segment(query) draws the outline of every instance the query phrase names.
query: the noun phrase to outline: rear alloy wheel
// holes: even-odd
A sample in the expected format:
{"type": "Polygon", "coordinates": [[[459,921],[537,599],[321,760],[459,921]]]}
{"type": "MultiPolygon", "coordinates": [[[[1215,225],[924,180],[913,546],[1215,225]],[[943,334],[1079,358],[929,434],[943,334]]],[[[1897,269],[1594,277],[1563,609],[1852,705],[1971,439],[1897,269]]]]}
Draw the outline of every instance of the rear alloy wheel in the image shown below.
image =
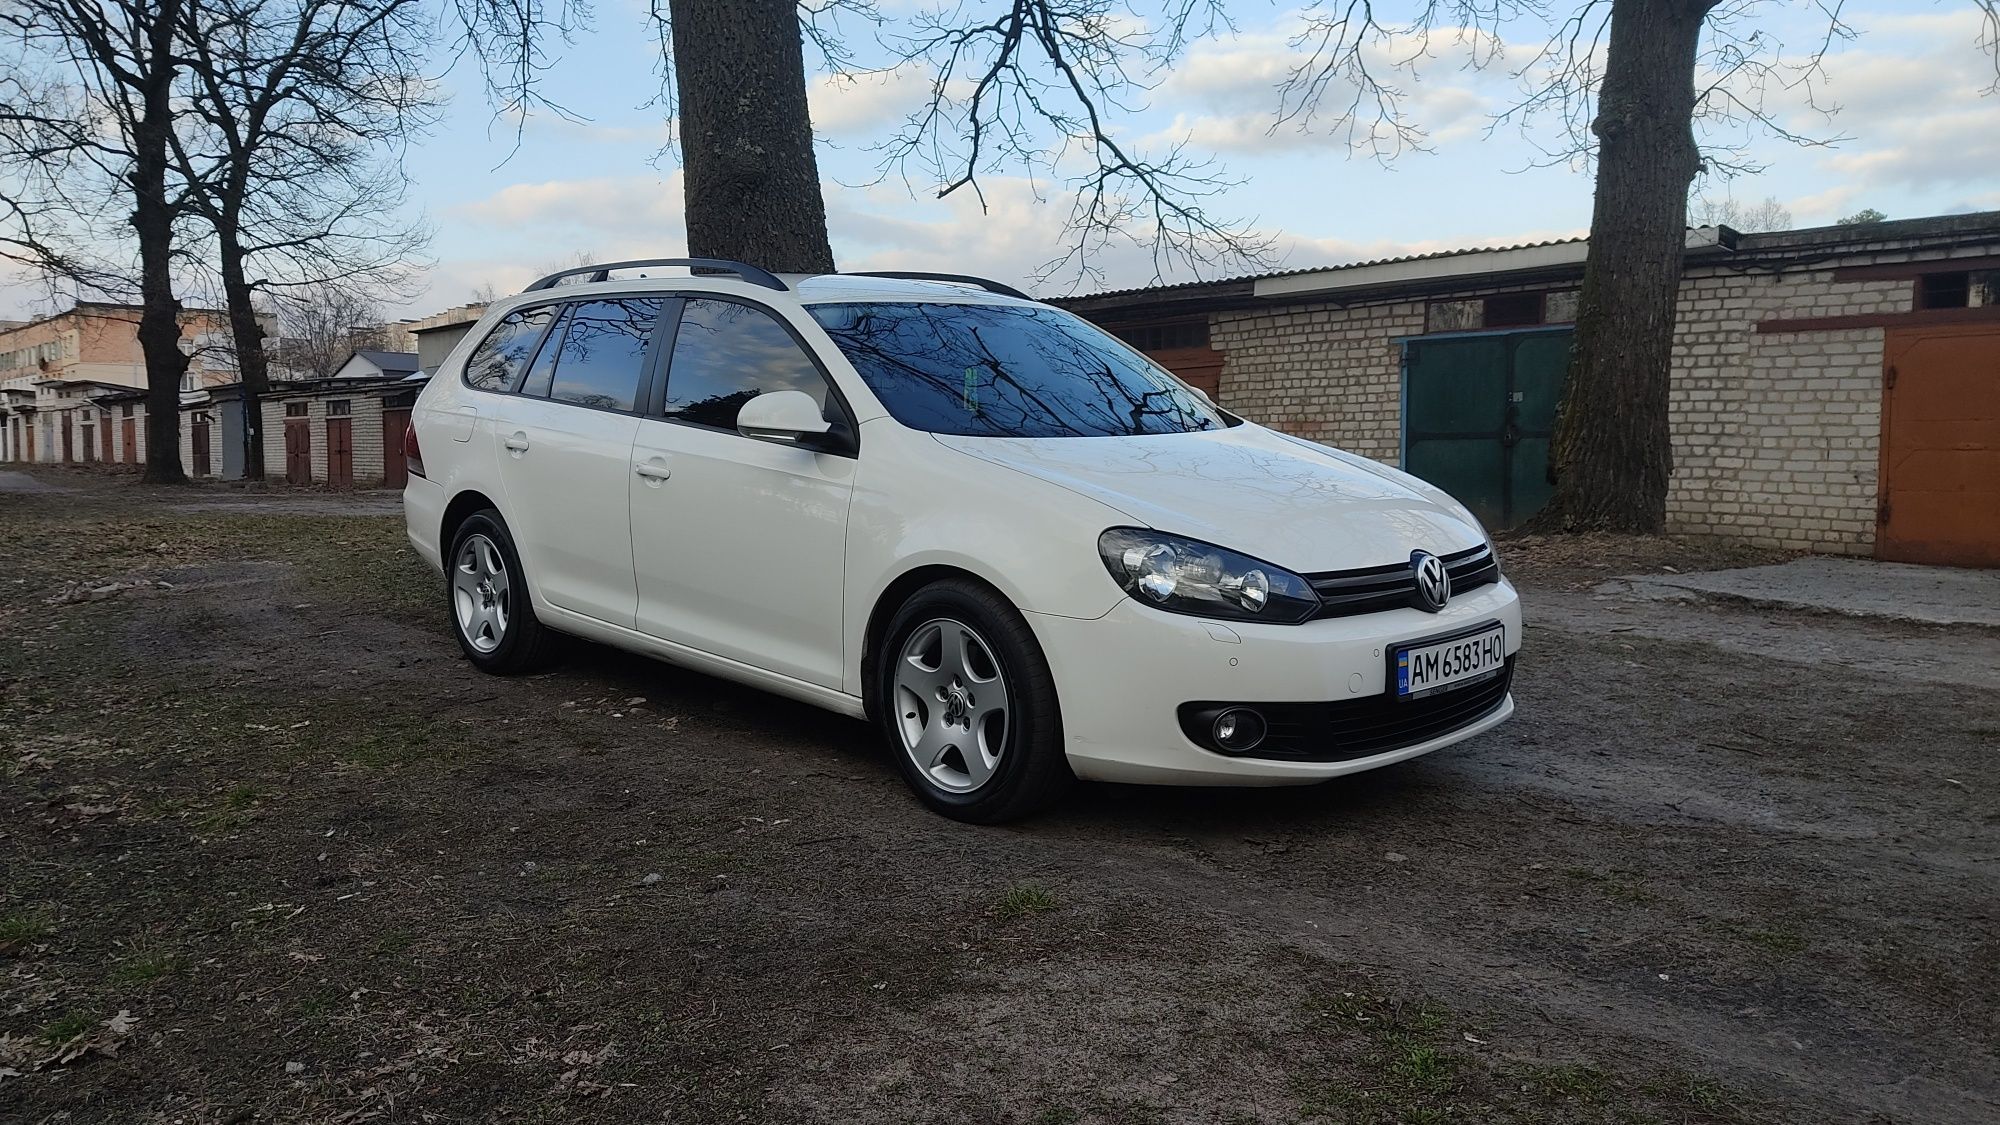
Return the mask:
{"type": "Polygon", "coordinates": [[[1059,713],[1052,676],[1030,628],[1016,609],[995,591],[971,580],[948,579],[919,590],[892,617],[877,656],[875,711],[900,771],[919,797],[942,814],[973,823],[995,823],[1027,815],[1052,802],[1073,779],[1063,753],[1059,713]]]}
{"type": "Polygon", "coordinates": [[[519,556],[506,525],[497,512],[486,508],[466,518],[455,532],[448,558],[445,592],[454,634],[467,658],[483,671],[501,674],[529,671],[545,665],[553,654],[556,636],[538,621],[534,613],[519,556]]]}

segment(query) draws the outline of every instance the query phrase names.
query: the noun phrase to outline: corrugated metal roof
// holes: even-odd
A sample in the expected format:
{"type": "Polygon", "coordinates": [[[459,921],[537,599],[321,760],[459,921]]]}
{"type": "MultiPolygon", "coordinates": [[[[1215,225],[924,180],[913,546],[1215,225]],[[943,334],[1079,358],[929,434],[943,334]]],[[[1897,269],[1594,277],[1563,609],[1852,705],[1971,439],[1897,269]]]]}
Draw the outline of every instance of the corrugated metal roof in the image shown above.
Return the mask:
{"type": "Polygon", "coordinates": [[[1368,267],[1443,259],[1467,255],[1582,243],[1588,240],[1583,235],[1568,238],[1504,245],[1477,246],[1316,266],[1277,270],[1251,274],[1072,295],[1051,299],[1056,302],[1131,296],[1139,294],[1166,293],[1209,286],[1221,286],[1318,273],[1329,273],[1368,267]]]}

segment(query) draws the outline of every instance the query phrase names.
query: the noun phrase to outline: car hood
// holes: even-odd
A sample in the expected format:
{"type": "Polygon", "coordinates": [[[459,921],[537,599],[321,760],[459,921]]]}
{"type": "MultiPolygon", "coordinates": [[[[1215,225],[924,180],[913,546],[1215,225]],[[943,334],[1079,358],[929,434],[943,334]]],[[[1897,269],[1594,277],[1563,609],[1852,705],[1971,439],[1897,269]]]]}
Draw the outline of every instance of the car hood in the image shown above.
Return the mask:
{"type": "Polygon", "coordinates": [[[1474,518],[1442,492],[1388,467],[1246,423],[1220,431],[1128,437],[1074,438],[994,438],[934,435],[945,446],[1099,500],[1139,524],[1227,547],[1302,573],[1403,563],[1417,548],[1441,555],[1479,545],[1486,537],[1474,518]]]}

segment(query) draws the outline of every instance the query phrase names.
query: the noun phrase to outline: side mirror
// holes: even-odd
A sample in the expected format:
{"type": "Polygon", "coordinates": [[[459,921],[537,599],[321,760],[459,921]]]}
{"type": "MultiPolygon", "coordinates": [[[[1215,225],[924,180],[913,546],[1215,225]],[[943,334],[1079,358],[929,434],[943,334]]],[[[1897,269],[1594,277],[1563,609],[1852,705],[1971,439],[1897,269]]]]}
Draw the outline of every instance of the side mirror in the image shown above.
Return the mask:
{"type": "Polygon", "coordinates": [[[823,417],[820,405],[808,394],[794,389],[761,393],[744,403],[739,410],[737,421],[739,433],[747,437],[819,451],[848,451],[852,447],[843,427],[837,428],[823,417]]]}

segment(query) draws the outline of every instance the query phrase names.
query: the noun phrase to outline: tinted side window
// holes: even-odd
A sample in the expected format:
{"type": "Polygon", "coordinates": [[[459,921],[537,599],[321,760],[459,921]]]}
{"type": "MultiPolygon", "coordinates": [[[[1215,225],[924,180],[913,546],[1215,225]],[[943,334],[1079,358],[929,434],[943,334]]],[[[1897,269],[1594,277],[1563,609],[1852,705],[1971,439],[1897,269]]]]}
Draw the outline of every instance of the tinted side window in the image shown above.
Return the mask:
{"type": "Polygon", "coordinates": [[[464,378],[467,385],[482,390],[501,392],[510,390],[525,365],[542,331],[554,314],[553,306],[539,306],[509,313],[485,338],[467,361],[464,378]]]}
{"type": "Polygon", "coordinates": [[[564,314],[549,331],[519,388],[519,394],[535,397],[549,397],[557,355],[562,345],[565,330],[570,320],[567,307],[564,314]]]}
{"type": "Polygon", "coordinates": [[[734,430],[741,405],[759,393],[783,390],[805,391],[825,410],[828,391],[823,375],[783,325],[762,310],[741,303],[691,298],[685,304],[669,368],[665,416],[696,424],[734,430]]]}
{"type": "Polygon", "coordinates": [[[554,369],[549,395],[550,399],[603,409],[632,411],[644,370],[647,347],[664,302],[658,298],[626,298],[581,303],[572,307],[554,369]]]}

